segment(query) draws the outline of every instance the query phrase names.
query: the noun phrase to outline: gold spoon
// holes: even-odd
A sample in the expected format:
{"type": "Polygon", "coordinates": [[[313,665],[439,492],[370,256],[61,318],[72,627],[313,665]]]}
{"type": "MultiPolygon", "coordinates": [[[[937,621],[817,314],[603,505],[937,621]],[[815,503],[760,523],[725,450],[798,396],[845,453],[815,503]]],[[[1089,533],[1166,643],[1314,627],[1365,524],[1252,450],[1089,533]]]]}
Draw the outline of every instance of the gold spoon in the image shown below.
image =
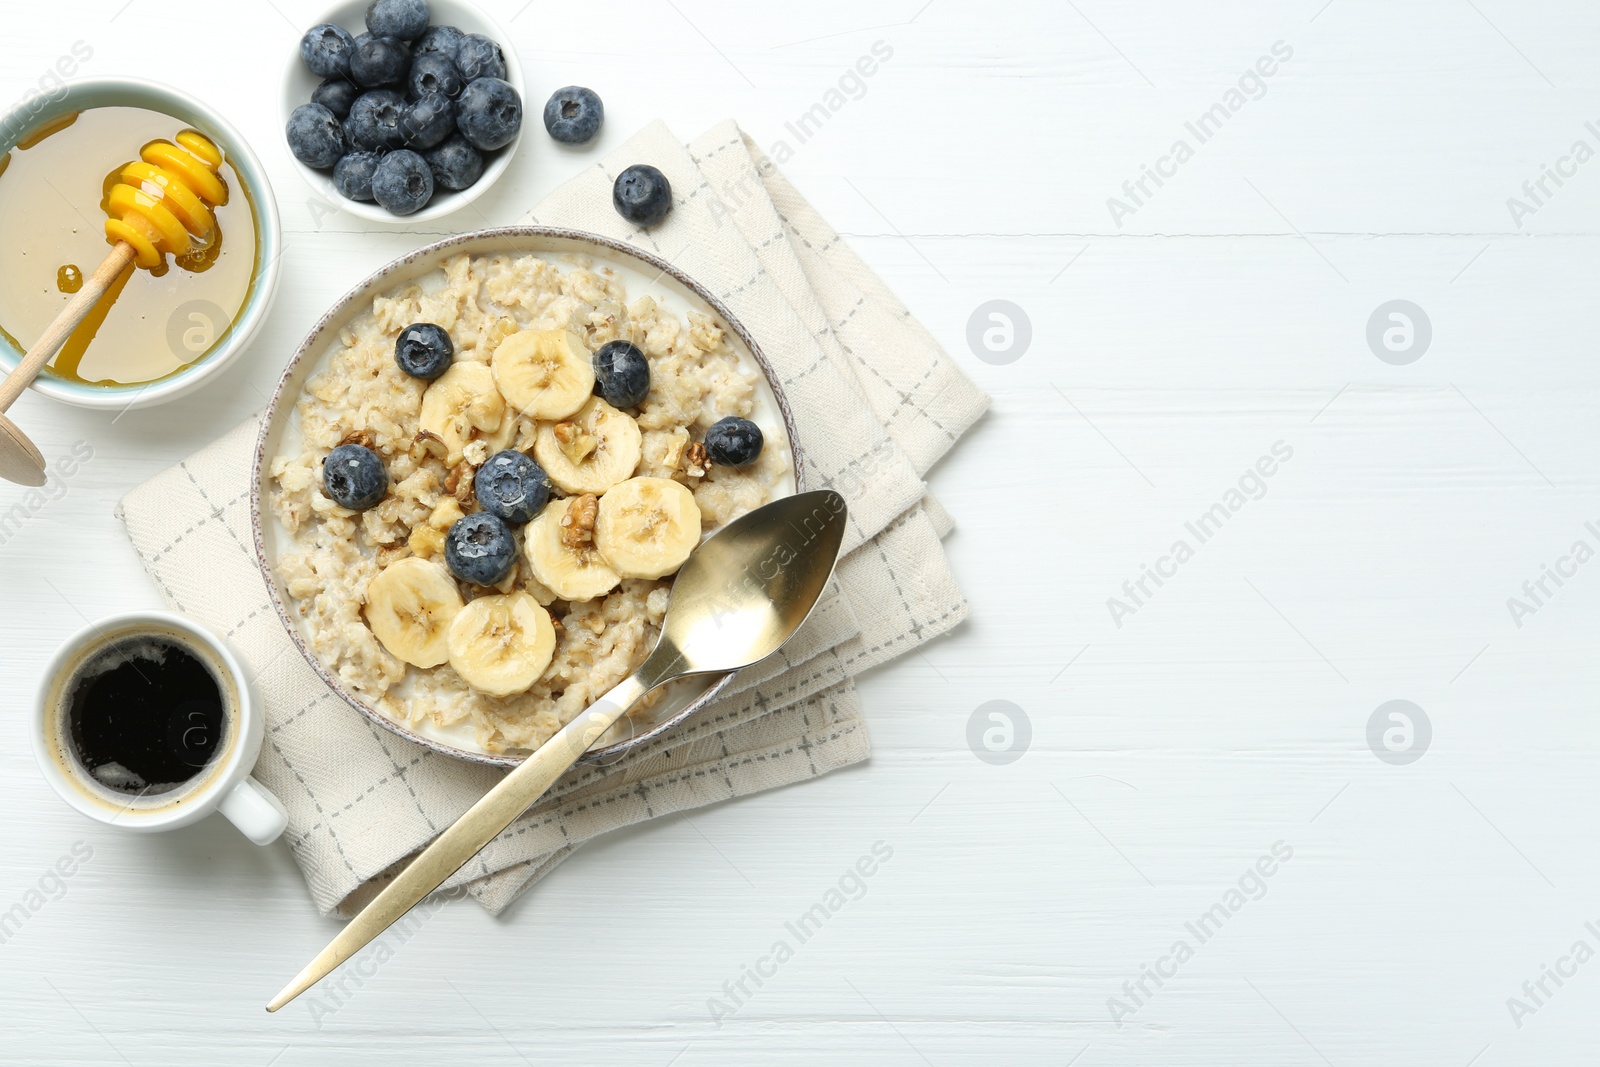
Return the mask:
{"type": "Polygon", "coordinates": [[[794,495],[763,506],[730,523],[697,548],[676,575],[658,643],[640,667],[530,755],[403,870],[266,1007],[275,1012],[346,961],[456,872],[540,797],[641,697],[663,683],[690,675],[734,671],[770,656],[796,632],[816,603],[833,570],[846,528],[846,501],[831,489],[794,495]]]}

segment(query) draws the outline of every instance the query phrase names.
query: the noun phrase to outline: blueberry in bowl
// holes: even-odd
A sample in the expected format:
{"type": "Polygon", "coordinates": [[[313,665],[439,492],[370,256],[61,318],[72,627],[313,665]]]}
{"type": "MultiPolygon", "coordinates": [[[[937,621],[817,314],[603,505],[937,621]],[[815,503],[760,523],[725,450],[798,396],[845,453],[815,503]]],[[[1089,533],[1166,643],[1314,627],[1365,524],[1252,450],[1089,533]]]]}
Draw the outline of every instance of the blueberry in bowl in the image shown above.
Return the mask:
{"type": "Polygon", "coordinates": [[[408,111],[408,106],[403,96],[393,89],[374,89],[363,93],[352,105],[345,127],[349,137],[349,149],[357,151],[385,151],[402,147],[405,140],[405,130],[402,124],[408,111]]]}
{"type": "Polygon", "coordinates": [[[456,192],[469,188],[478,181],[484,170],[484,157],[457,132],[441,144],[425,152],[424,156],[433,174],[436,187],[456,192]]]}
{"type": "Polygon", "coordinates": [[[592,361],[596,379],[595,392],[612,406],[621,409],[634,407],[642,403],[650,389],[650,370],[646,356],[637,346],[626,340],[614,340],[603,345],[595,352],[592,361]]]}
{"type": "Polygon", "coordinates": [[[401,119],[402,141],[405,146],[419,151],[437,146],[455,133],[455,103],[442,92],[429,92],[417,99],[407,107],[401,119]]]}
{"type": "Polygon", "coordinates": [[[333,170],[333,184],[340,195],[352,201],[365,202],[373,200],[372,178],[382,157],[380,153],[372,151],[352,151],[340,158],[333,170]]]}
{"type": "Polygon", "coordinates": [[[416,151],[402,149],[385,155],[375,169],[372,179],[373,198],[391,213],[397,215],[408,215],[422,208],[432,196],[434,189],[432,173],[425,160],[416,151]]]}
{"type": "Polygon", "coordinates": [[[389,487],[389,477],[381,458],[372,450],[358,443],[346,443],[335,447],[323,461],[323,478],[325,494],[337,504],[353,511],[365,511],[379,503],[387,494],[389,487]]]}
{"type": "Polygon", "coordinates": [[[759,456],[764,444],[764,435],[756,424],[747,419],[730,416],[719,420],[706,432],[703,441],[707,456],[712,463],[735,468],[747,466],[755,461],[759,456]]]}
{"type": "Polygon", "coordinates": [[[412,323],[402,330],[396,340],[395,359],[400,369],[410,377],[430,381],[443,375],[453,363],[453,343],[447,331],[435,323],[412,323]]]}
{"type": "Polygon", "coordinates": [[[296,109],[291,115],[286,131],[289,147],[297,160],[311,167],[331,167],[341,158],[345,150],[344,134],[338,119],[325,106],[308,102],[296,109]]]}
{"type": "Polygon", "coordinates": [[[413,58],[407,78],[408,93],[413,100],[430,93],[441,93],[449,97],[457,96],[467,84],[451,59],[441,54],[434,53],[413,58]]]}
{"type": "Polygon", "coordinates": [[[350,58],[349,75],[356,84],[365,88],[390,87],[404,84],[410,65],[410,54],[404,43],[393,37],[369,37],[354,46],[350,58]]]}
{"type": "Polygon", "coordinates": [[[445,544],[445,562],[451,573],[462,581],[481,586],[493,586],[506,578],[515,562],[518,549],[517,540],[504,520],[487,511],[479,511],[456,520],[447,533],[445,544]]]}
{"type": "Polygon", "coordinates": [[[419,37],[429,28],[430,10],[426,0],[373,0],[367,5],[364,22],[369,32],[375,35],[392,37],[408,42],[419,37]]]}
{"type": "Polygon", "coordinates": [[[323,24],[313,28],[302,37],[299,47],[302,61],[312,73],[324,78],[349,76],[350,62],[353,47],[353,39],[350,33],[341,27],[333,24],[323,24]]]}
{"type": "Polygon", "coordinates": [[[522,113],[520,96],[509,83],[497,77],[480,77],[467,84],[458,98],[456,123],[460,133],[475,147],[482,151],[491,151],[507,144],[520,132],[522,113]]]}
{"type": "Polygon", "coordinates": [[[483,77],[505,79],[507,72],[507,67],[501,50],[494,40],[482,34],[472,33],[463,36],[456,49],[455,58],[456,65],[468,82],[483,77]]]}
{"type": "Polygon", "coordinates": [[[361,93],[361,89],[352,82],[343,77],[335,76],[324,80],[311,95],[311,102],[324,106],[338,118],[342,120],[347,117],[354,102],[361,93]]]}
{"type": "Polygon", "coordinates": [[[549,502],[553,487],[546,473],[534,459],[523,453],[508,449],[492,455],[475,473],[473,487],[479,507],[509,523],[521,525],[531,521],[549,502]]]}

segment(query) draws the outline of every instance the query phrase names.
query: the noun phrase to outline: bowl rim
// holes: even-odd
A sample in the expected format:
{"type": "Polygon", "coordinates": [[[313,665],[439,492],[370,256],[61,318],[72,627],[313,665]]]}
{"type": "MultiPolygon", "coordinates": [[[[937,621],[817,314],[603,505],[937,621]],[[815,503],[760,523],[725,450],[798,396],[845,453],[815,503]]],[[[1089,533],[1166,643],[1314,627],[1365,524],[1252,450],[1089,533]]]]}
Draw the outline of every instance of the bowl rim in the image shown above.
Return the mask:
{"type": "MultiPolygon", "coordinates": [[[[600,247],[608,253],[636,260],[657,271],[657,277],[670,276],[703,303],[736,335],[754,359],[773,394],[788,437],[796,492],[803,488],[804,461],[791,407],[781,382],[760,345],[739,319],[711,292],[667,259],[619,239],[577,229],[537,225],[517,225],[487,228],[453,235],[420,247],[385,264],[341,295],[307,332],[286,365],[262,414],[252,458],[249,510],[256,563],[280,623],[309,666],[329,689],[371,722],[439,754],[472,763],[510,768],[519,765],[525,757],[471,752],[422,735],[371,707],[335,677],[306,643],[279,591],[266,548],[262,491],[268,462],[266,448],[275,425],[300,397],[298,388],[285,408],[287,388],[298,367],[308,359],[320,359],[320,343],[331,326],[343,324],[356,300],[388,277],[419,261],[431,260],[436,268],[451,248],[484,240],[551,239],[576,241],[600,247]]],[[[717,698],[737,672],[716,675],[713,684],[669,718],[623,740],[585,752],[578,763],[608,763],[674,728],[717,698]]]]}
{"type": "MultiPolygon", "coordinates": [[[[14,135],[10,133],[13,117],[28,111],[31,104],[44,97],[28,97],[0,117],[0,144],[7,152],[28,132],[71,109],[74,101],[98,92],[133,92],[126,104],[105,103],[91,106],[148,106],[153,98],[161,103],[151,108],[178,120],[209,128],[201,132],[222,135],[229,160],[247,190],[256,223],[256,271],[230,335],[200,358],[177,371],[151,382],[113,385],[87,385],[40,373],[28,387],[43,395],[78,407],[127,410],[158,404],[191,392],[226,366],[246,348],[267,319],[278,289],[282,252],[281,224],[274,193],[265,169],[242,134],[217,111],[192,94],[165,83],[138,77],[113,75],[74,79],[65,83],[44,106],[33,112],[14,135]],[[170,112],[168,106],[188,110],[195,118],[170,112]]],[[[20,363],[25,354],[0,335],[0,372],[8,372],[20,363]]]]}
{"type": "MultiPolygon", "coordinates": [[[[299,75],[317,79],[302,65],[297,44],[290,56],[281,79],[278,104],[280,148],[314,196],[332,208],[368,222],[400,227],[439,219],[469,206],[498,181],[508,169],[528,128],[528,102],[522,67],[507,30],[487,9],[469,0],[446,0],[470,11],[490,28],[507,61],[507,80],[517,92],[523,104],[523,125],[514,139],[499,150],[478,180],[467,189],[436,195],[430,203],[409,215],[394,215],[378,204],[347,200],[331,188],[331,173],[311,168],[296,158],[281,135],[292,113],[289,89],[299,75]]],[[[321,11],[307,29],[329,22],[344,24],[330,17],[335,12],[351,6],[359,7],[362,0],[340,0],[321,11]]],[[[308,95],[300,104],[310,102],[308,95]]]]}

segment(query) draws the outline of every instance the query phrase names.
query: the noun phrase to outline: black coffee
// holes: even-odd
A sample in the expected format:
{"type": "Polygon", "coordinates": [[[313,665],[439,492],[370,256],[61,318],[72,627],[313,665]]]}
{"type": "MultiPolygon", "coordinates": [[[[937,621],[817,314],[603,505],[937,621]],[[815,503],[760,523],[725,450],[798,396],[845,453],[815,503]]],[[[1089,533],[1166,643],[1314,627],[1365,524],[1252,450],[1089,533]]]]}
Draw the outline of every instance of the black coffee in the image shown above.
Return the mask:
{"type": "Polygon", "coordinates": [[[147,634],[124,638],[95,653],[80,669],[71,686],[67,707],[67,725],[74,757],[104,787],[130,794],[164,793],[177,788],[200,773],[219,750],[226,727],[224,695],[214,670],[190,649],[168,637],[147,634]]]}

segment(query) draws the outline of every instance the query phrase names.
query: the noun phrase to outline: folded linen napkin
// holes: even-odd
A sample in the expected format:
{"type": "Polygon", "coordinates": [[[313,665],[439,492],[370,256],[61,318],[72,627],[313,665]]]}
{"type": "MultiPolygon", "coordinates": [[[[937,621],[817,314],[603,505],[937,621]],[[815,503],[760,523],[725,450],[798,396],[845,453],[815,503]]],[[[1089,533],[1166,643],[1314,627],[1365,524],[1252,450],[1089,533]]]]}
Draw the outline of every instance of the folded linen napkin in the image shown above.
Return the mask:
{"type": "MultiPolygon", "coordinates": [[[[938,541],[951,525],[920,478],[982,412],[988,400],[731,120],[685,147],[659,122],[559,189],[523,220],[583,229],[623,239],[668,258],[717,295],[760,341],[790,400],[806,461],[806,488],[832,487],[848,498],[851,523],[833,594],[779,655],[739,674],[720,699],[674,731],[606,766],[578,767],[452,879],[496,914],[591,837],[621,826],[806,779],[866,758],[870,750],[852,677],[950,629],[967,613],[938,541]],[[658,166],[672,182],[675,208],[650,232],[633,228],[611,210],[610,188],[619,170],[642,161],[658,166]]],[[[136,549],[169,605],[219,627],[247,663],[266,709],[267,739],[254,774],[284,800],[289,812],[287,838],[321,912],[353,915],[406,861],[494,785],[503,772],[442,757],[369,723],[323,686],[284,633],[254,563],[248,513],[250,467],[258,421],[254,419],[127,494],[118,509],[136,549]]]]}

